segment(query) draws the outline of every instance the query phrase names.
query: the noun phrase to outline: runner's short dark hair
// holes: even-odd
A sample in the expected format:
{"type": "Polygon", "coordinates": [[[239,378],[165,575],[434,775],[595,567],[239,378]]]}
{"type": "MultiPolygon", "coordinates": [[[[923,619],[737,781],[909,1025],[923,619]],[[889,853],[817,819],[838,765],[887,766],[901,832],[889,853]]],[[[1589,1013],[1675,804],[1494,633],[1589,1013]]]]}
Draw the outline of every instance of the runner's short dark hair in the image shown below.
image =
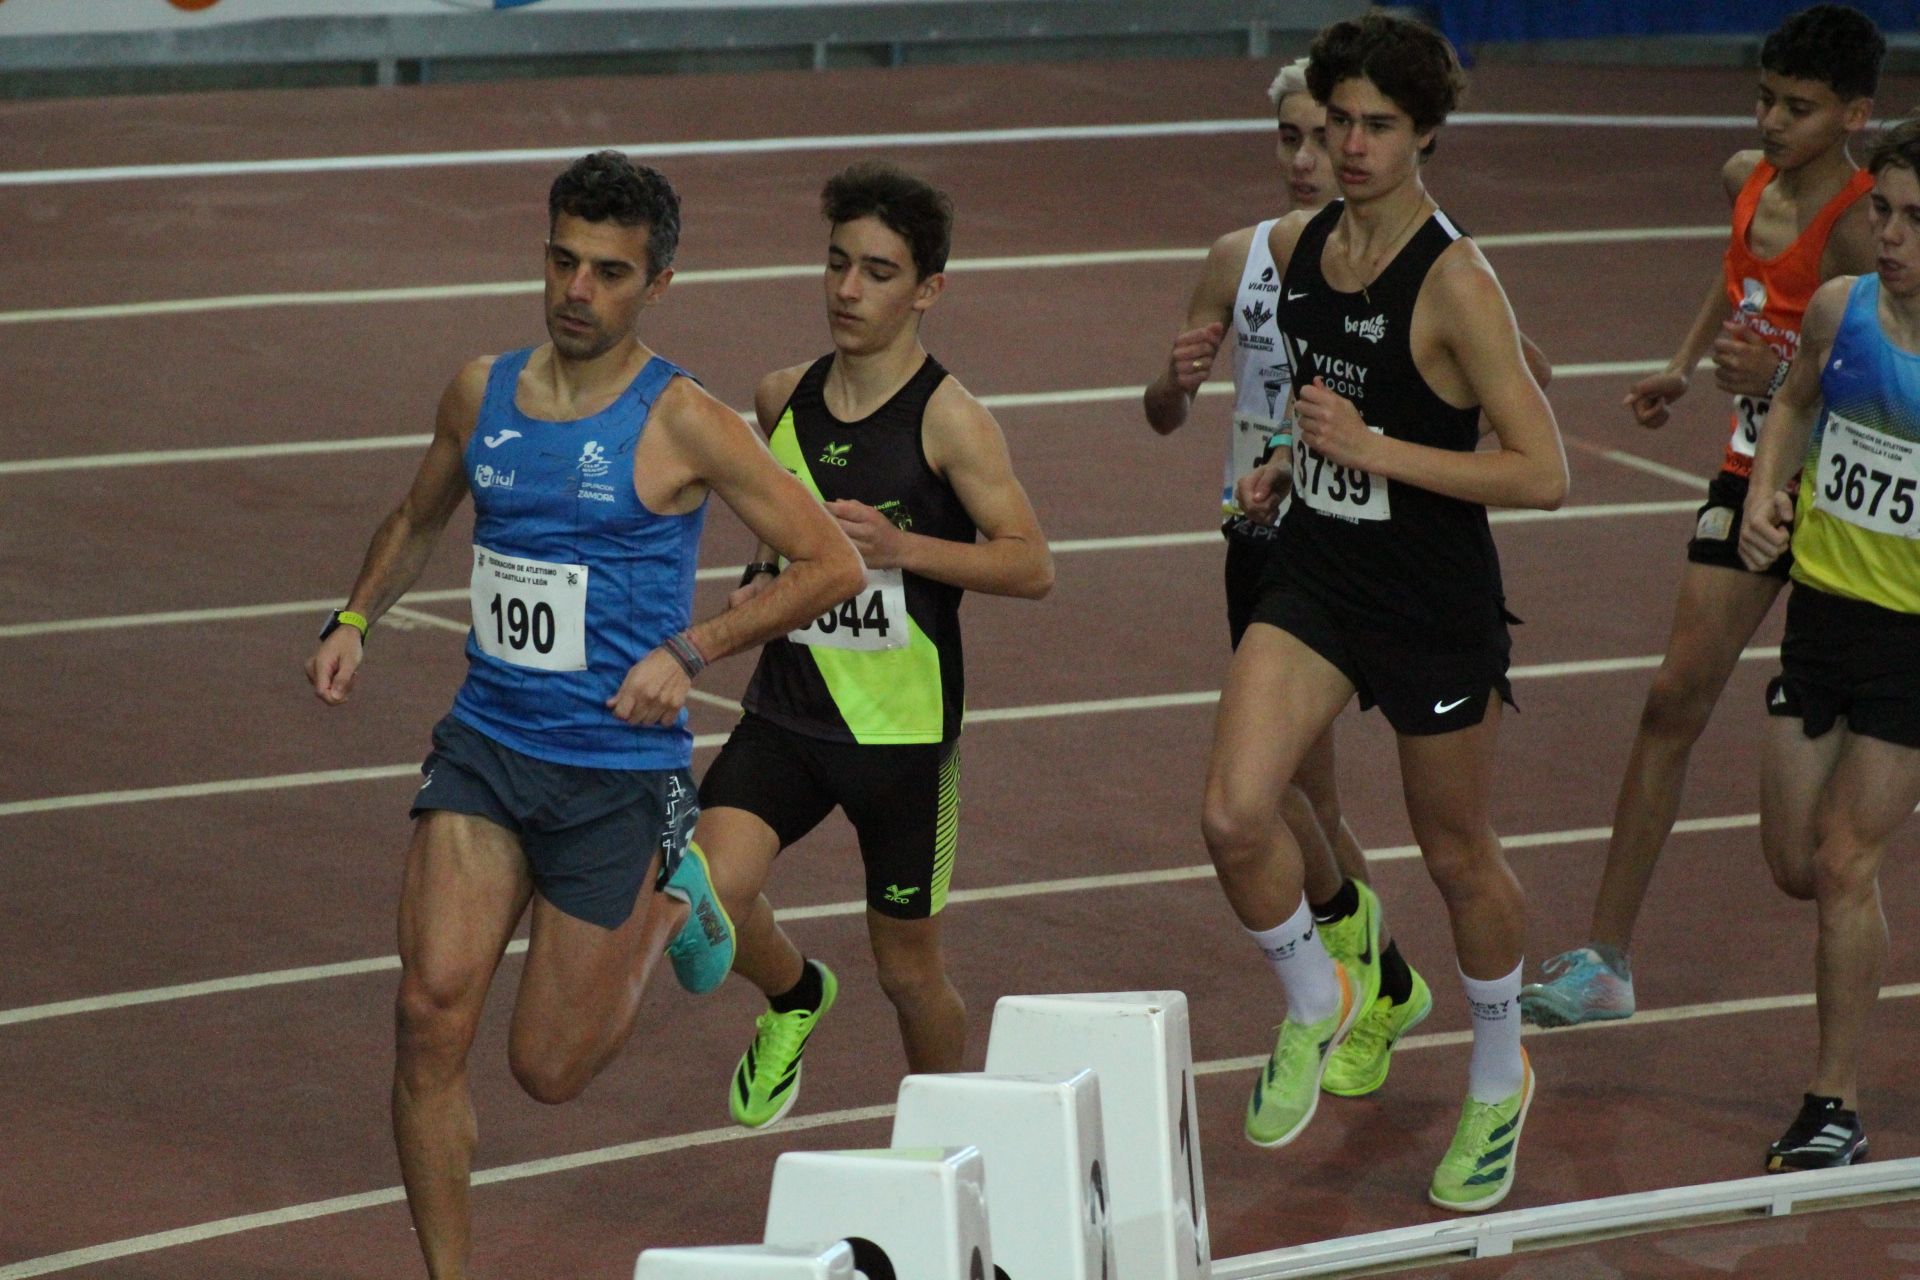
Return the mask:
{"type": "Polygon", "coordinates": [[[1906,167],[1920,177],[1920,117],[1909,117],[1877,139],[1869,154],[1867,168],[1876,176],[1888,167],[1906,167]]]}
{"type": "MultiPolygon", "coordinates": [[[[1324,29],[1311,46],[1307,71],[1307,87],[1317,101],[1326,105],[1337,84],[1364,76],[1411,118],[1417,134],[1438,128],[1458,105],[1466,89],[1466,78],[1454,48],[1441,33],[1416,20],[1374,11],[1357,18],[1338,22],[1324,29]]],[[[1432,143],[1421,154],[1432,155],[1432,143]]]]}
{"type": "Polygon", "coordinates": [[[591,222],[614,222],[625,227],[647,226],[647,273],[649,280],[673,264],[680,232],[680,200],[668,180],[654,168],[635,163],[619,151],[603,150],[580,157],[553,181],[549,195],[550,233],[562,213],[591,222]]]}
{"type": "Polygon", "coordinates": [[[834,226],[870,216],[878,219],[908,243],[918,277],[922,278],[944,271],[950,253],[954,211],[951,199],[941,190],[891,164],[879,161],[860,161],[831,176],[821,191],[822,215],[834,226]]]}
{"type": "Polygon", "coordinates": [[[1875,95],[1886,50],[1886,40],[1871,18],[1849,5],[1819,4],[1789,16],[1763,43],[1760,58],[1761,68],[1783,76],[1825,83],[1844,101],[1875,95]]]}

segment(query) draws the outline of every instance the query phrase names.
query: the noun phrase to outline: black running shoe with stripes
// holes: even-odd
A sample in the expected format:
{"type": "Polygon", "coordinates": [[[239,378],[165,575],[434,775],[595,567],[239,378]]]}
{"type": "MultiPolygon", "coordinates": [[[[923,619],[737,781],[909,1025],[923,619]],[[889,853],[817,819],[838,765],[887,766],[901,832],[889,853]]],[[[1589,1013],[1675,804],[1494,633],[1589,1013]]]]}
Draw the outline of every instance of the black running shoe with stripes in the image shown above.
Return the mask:
{"type": "Polygon", "coordinates": [[[1768,1148],[1767,1172],[1836,1168],[1864,1161],[1868,1152],[1868,1141],[1856,1111],[1842,1108],[1841,1099],[1807,1094],[1799,1114],[1783,1135],[1768,1148]]]}

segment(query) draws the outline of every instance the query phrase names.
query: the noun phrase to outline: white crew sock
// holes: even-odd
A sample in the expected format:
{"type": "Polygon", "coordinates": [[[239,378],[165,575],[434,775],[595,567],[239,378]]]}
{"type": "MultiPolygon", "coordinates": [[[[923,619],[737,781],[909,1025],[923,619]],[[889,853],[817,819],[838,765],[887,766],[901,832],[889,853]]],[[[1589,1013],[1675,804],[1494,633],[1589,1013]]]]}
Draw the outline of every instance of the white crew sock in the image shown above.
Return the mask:
{"type": "Polygon", "coordinates": [[[1266,931],[1246,931],[1258,943],[1286,992],[1289,1020],[1302,1024],[1312,1024],[1339,1012],[1341,996],[1337,970],[1320,937],[1310,907],[1303,894],[1299,909],[1282,924],[1266,931]]]}
{"type": "Polygon", "coordinates": [[[1521,986],[1522,966],[1516,966],[1512,972],[1498,979],[1477,980],[1460,973],[1470,1003],[1473,1037],[1469,1069],[1468,1093],[1473,1099],[1487,1104],[1503,1101],[1521,1090],[1524,1078],[1518,998],[1521,986]]]}

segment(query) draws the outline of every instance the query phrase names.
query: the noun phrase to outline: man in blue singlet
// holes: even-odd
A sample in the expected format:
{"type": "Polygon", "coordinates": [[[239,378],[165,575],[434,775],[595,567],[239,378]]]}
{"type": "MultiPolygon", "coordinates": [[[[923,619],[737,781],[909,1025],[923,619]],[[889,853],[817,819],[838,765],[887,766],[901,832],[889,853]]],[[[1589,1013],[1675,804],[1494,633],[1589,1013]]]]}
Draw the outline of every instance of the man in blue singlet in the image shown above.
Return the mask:
{"type": "Polygon", "coordinates": [[[466,1062],[495,969],[530,902],[532,931],[509,1034],[512,1072],[530,1095],[549,1104],[574,1098],[617,1053],[632,1030],[646,976],[664,948],[690,991],[717,987],[733,962],[733,932],[690,837],[697,811],[683,704],[705,664],[789,630],[860,587],[861,559],[831,517],[777,464],[744,421],[637,339],[638,316],[666,293],[679,231],[678,198],[661,175],[608,150],[581,158],[552,184],[544,271],[547,345],[466,364],[442,395],[433,438],[406,497],[375,533],[345,608],[330,615],[306,674],[329,706],[346,702],[369,629],[415,581],[448,519],[469,492],[476,503],[467,676],[423,766],[398,913],[401,961],[392,1115],[404,1183],[429,1275],[442,1280],[469,1275],[471,1158],[476,1138],[466,1062]],[[690,626],[696,554],[709,490],[790,563],[778,582],[718,616],[690,626]]]}
{"type": "Polygon", "coordinates": [[[1740,551],[1746,566],[1758,573],[1792,548],[1792,586],[1781,650],[1782,674],[1769,684],[1762,762],[1761,843],[1774,880],[1789,896],[1817,903],[1816,988],[1819,1036],[1817,1059],[1800,1112],[1766,1155],[1769,1171],[1843,1167],[1866,1157],[1868,1143],[1859,1115],[1860,1064],[1890,945],[1877,876],[1891,838],[1920,802],[1920,503],[1920,120],[1892,130],[1871,152],[1870,215],[1878,273],[1830,280],[1808,305],[1797,353],[1760,433],[1741,524],[1740,551]]]}

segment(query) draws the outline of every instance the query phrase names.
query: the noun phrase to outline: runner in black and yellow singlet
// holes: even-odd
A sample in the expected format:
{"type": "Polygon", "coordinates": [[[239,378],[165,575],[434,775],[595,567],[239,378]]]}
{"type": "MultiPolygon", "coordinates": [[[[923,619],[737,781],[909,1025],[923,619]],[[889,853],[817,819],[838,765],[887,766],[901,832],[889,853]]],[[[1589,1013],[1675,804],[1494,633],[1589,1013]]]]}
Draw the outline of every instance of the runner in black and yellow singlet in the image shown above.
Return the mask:
{"type": "MultiPolygon", "coordinates": [[[[964,680],[958,611],[963,589],[893,568],[871,572],[867,589],[794,633],[766,644],[743,704],[750,713],[806,736],[862,744],[945,743],[958,737],[964,703],[964,680]]],[[[776,459],[822,501],[855,500],[873,508],[902,531],[971,544],[977,529],[952,487],[927,465],[920,438],[927,405],[948,374],[931,355],[900,390],[867,417],[851,424],[837,419],[826,405],[824,387],[835,358],[829,354],[807,367],[768,440],[776,459]]]]}
{"type": "MultiPolygon", "coordinates": [[[[866,876],[868,929],[882,987],[896,1008],[910,1070],[956,1071],[965,1045],[965,1008],[945,974],[938,928],[958,846],[958,741],[965,703],[958,607],[965,590],[1037,598],[1050,589],[1053,569],[1045,541],[992,416],[919,344],[919,320],[944,289],[952,213],[945,195],[889,165],[865,164],[843,171],[826,185],[821,204],[832,229],[825,280],[833,354],[768,376],[756,393],[756,410],[775,458],[827,504],[864,558],[867,574],[862,591],[765,647],[744,701],[745,714],[702,782],[698,841],[713,861],[715,883],[740,926],[735,970],[760,987],[771,1003],[730,1084],[730,1111],[738,1123],[757,1128],[784,1116],[798,1096],[803,1048],[838,991],[832,971],[793,948],[760,892],[775,858],[839,807],[857,831],[866,876]]],[[[751,598],[781,571],[764,547],[734,599],[751,598]]]]}

